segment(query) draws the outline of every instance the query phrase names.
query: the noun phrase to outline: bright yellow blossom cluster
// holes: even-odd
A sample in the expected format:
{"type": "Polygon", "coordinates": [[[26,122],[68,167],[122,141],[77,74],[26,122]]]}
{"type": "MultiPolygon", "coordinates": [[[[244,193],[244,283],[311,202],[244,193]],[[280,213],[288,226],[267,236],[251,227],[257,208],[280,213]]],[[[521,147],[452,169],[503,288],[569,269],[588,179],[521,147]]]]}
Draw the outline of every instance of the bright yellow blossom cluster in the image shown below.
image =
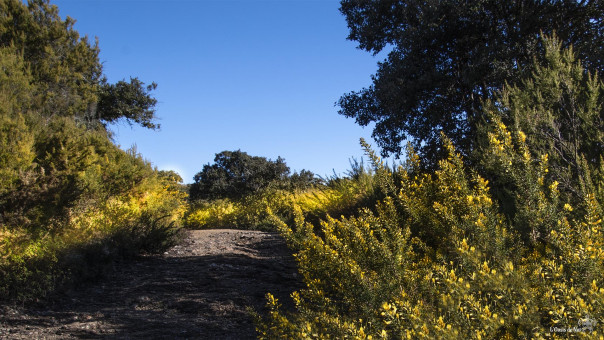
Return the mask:
{"type": "Polygon", "coordinates": [[[34,296],[40,296],[55,288],[56,283],[75,272],[82,272],[78,275],[92,275],[86,271],[102,270],[94,267],[99,262],[109,262],[106,258],[117,257],[122,254],[159,251],[171,245],[186,208],[185,200],[186,194],[177,189],[174,182],[160,178],[153,173],[125,193],[113,195],[102,201],[73,207],[65,221],[58,221],[40,238],[34,238],[27,231],[16,228],[10,231],[0,225],[0,271],[6,274],[0,278],[0,293],[3,297],[14,294],[13,298],[26,300],[34,296]],[[86,256],[74,256],[66,257],[62,254],[77,254],[77,252],[88,252],[86,256]],[[19,288],[12,287],[8,284],[19,284],[19,288]],[[103,253],[98,250],[100,244],[103,248],[103,253]]]}
{"type": "MultiPolygon", "coordinates": [[[[501,213],[490,193],[489,182],[477,175],[467,176],[461,158],[450,143],[444,140],[449,156],[441,162],[439,170],[431,174],[414,173],[413,164],[387,176],[376,160],[376,182],[387,195],[374,209],[363,209],[354,217],[326,218],[318,226],[305,221],[302,209],[297,213],[296,224],[280,224],[281,231],[293,248],[307,287],[293,295],[298,313],[284,314],[269,298],[270,316],[258,321],[259,338],[390,339],[433,339],[560,338],[567,335],[553,332],[552,327],[577,326],[582,319],[591,318],[599,325],[604,324],[604,250],[599,204],[591,195],[586,198],[586,216],[571,218],[572,206],[559,203],[557,196],[558,183],[546,180],[547,155],[538,162],[525,161],[526,146],[514,144],[504,124],[497,124],[492,148],[503,174],[525,172],[524,185],[533,192],[521,198],[527,203],[513,222],[501,213]]],[[[577,337],[598,338],[603,336],[601,327],[587,333],[576,333],[577,337]]],[[[407,159],[420,162],[413,152],[407,159]]],[[[518,140],[522,144],[525,137],[520,133],[518,140]]]]}

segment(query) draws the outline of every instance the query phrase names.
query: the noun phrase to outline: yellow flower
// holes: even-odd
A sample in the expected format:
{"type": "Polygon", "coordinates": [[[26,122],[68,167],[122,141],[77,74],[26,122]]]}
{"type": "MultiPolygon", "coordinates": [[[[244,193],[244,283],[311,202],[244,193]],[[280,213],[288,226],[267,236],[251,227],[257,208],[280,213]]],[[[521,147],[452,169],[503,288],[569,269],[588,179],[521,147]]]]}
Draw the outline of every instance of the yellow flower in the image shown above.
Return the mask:
{"type": "Polygon", "coordinates": [[[518,134],[519,137],[521,142],[524,143],[525,143],[526,139],[526,135],[521,131],[519,131],[518,134]]]}
{"type": "Polygon", "coordinates": [[[549,188],[550,188],[551,191],[553,191],[557,190],[557,188],[559,184],[559,182],[557,181],[556,181],[552,182],[552,183],[549,188]]]}
{"type": "Polygon", "coordinates": [[[528,151],[525,151],[523,154],[523,156],[525,160],[529,160],[530,158],[530,153],[529,155],[528,151]]]}

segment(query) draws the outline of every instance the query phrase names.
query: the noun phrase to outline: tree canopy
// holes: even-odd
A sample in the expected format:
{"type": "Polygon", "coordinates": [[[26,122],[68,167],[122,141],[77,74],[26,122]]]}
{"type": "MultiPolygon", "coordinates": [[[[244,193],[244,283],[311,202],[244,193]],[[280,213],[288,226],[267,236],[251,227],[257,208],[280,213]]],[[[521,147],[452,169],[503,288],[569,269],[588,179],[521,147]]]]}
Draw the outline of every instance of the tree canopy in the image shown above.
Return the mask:
{"type": "Polygon", "coordinates": [[[223,151],[215,155],[214,164],[206,164],[201,171],[194,176],[194,182],[191,186],[189,194],[192,201],[203,199],[219,199],[223,198],[236,199],[255,193],[272,185],[294,189],[302,189],[306,187],[317,185],[320,181],[309,170],[303,170],[290,176],[290,170],[283,158],[279,157],[274,161],[264,157],[252,156],[240,150],[235,151],[223,151]]]}
{"type": "Polygon", "coordinates": [[[285,179],[289,173],[289,169],[281,157],[274,161],[262,157],[251,156],[244,152],[239,150],[235,151],[224,151],[215,155],[214,164],[206,164],[201,171],[194,176],[194,182],[190,188],[190,200],[205,199],[228,198],[239,198],[256,191],[267,186],[272,182],[285,179]]]}
{"type": "Polygon", "coordinates": [[[372,78],[372,85],[359,91],[343,95],[339,100],[340,114],[354,118],[362,127],[375,122],[373,134],[384,154],[400,154],[403,140],[411,140],[416,150],[434,164],[439,149],[440,131],[444,132],[466,155],[475,145],[476,125],[482,118],[482,102],[489,98],[507,82],[514,83],[530,72],[534,59],[542,55],[541,35],[556,32],[565,48],[572,44],[586,69],[601,72],[604,68],[604,47],[601,43],[604,32],[604,3],[597,1],[552,0],[544,1],[522,1],[474,0],[470,1],[370,0],[342,0],[340,9],[346,18],[350,32],[348,39],[359,42],[358,47],[374,54],[390,48],[387,59],[379,63],[378,71],[372,78]]]}
{"type": "Polygon", "coordinates": [[[102,66],[98,58],[99,50],[97,43],[92,44],[73,28],[75,21],[68,17],[64,20],[59,16],[58,8],[45,0],[30,0],[27,4],[18,0],[0,0],[0,225],[43,226],[50,220],[59,220],[84,197],[89,200],[120,194],[147,178],[155,176],[149,165],[115,146],[109,139],[105,124],[122,119],[156,129],[154,105],[158,102],[149,93],[157,86],[153,83],[147,87],[136,78],[111,84],[102,76],[102,66]]]}
{"type": "Polygon", "coordinates": [[[121,119],[138,123],[147,128],[159,128],[154,122],[156,100],[149,92],[158,86],[154,83],[146,87],[136,78],[131,78],[130,82],[122,81],[112,84],[108,84],[102,73],[102,65],[98,58],[100,50],[97,41],[92,45],[87,36],[81,37],[74,28],[75,20],[69,17],[64,20],[60,17],[58,8],[47,0],[30,0],[25,4],[19,0],[0,0],[0,47],[11,48],[21,55],[33,78],[35,100],[32,105],[45,116],[66,116],[75,117],[91,126],[96,126],[95,122],[106,124],[121,119]]]}
{"type": "Polygon", "coordinates": [[[134,122],[151,129],[159,128],[159,124],[154,123],[155,113],[154,107],[158,101],[150,95],[150,91],[155,90],[158,84],[152,83],[145,87],[143,82],[136,78],[130,78],[130,82],[120,81],[114,84],[109,84],[104,81],[101,87],[97,109],[99,119],[106,122],[113,122],[120,119],[124,119],[131,124],[134,122]]]}

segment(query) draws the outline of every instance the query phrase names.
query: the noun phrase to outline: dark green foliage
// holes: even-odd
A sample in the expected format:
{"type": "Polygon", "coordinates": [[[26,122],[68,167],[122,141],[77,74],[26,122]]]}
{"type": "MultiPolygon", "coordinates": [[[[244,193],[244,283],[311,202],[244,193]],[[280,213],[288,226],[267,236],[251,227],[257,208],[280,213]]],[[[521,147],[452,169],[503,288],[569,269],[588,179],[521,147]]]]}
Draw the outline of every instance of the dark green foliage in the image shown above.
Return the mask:
{"type": "Polygon", "coordinates": [[[392,48],[386,60],[381,63],[370,87],[344,95],[339,101],[341,115],[355,118],[358,124],[365,126],[376,122],[373,134],[384,154],[400,153],[403,140],[410,139],[418,153],[427,157],[426,166],[435,167],[440,151],[440,131],[444,132],[466,156],[473,149],[476,135],[476,124],[482,117],[482,100],[489,98],[507,82],[514,83],[530,72],[534,59],[541,55],[540,35],[556,32],[566,47],[572,43],[578,56],[590,70],[604,71],[604,48],[602,44],[604,29],[604,4],[600,1],[576,1],[568,0],[540,1],[446,1],[342,0],[341,11],[346,17],[350,31],[349,39],[358,42],[360,48],[376,54],[385,49],[392,48]]]}
{"type": "Polygon", "coordinates": [[[190,187],[190,200],[197,200],[219,199],[223,198],[238,199],[257,192],[271,185],[279,187],[294,188],[305,188],[321,183],[310,171],[304,170],[289,177],[290,170],[281,156],[274,161],[263,157],[251,156],[244,152],[238,151],[226,151],[216,154],[213,164],[206,164],[201,171],[194,176],[194,182],[190,187]]]}
{"type": "Polygon", "coordinates": [[[1,0],[0,5],[0,39],[0,46],[7,47],[12,46],[22,53],[30,68],[33,77],[36,83],[36,106],[47,115],[71,115],[82,114],[88,110],[89,105],[95,102],[98,85],[102,71],[102,66],[98,59],[99,48],[97,44],[91,45],[86,37],[81,38],[78,32],[73,29],[75,20],[68,18],[63,21],[59,15],[58,8],[50,4],[48,0],[30,0],[27,5],[18,0],[1,0]]]}
{"type": "Polygon", "coordinates": [[[268,160],[263,157],[251,156],[244,152],[239,150],[235,151],[226,151],[216,154],[214,160],[214,164],[206,164],[201,171],[194,176],[194,182],[190,188],[190,200],[208,199],[229,198],[240,198],[246,195],[266,187],[272,182],[286,177],[289,171],[283,160],[279,158],[275,161],[268,160]]]}
{"type": "MultiPolygon", "coordinates": [[[[510,137],[527,146],[531,152],[509,160],[509,172],[503,173],[496,170],[503,165],[491,162],[494,156],[484,152],[488,144],[492,142],[495,135],[481,126],[479,146],[475,158],[480,159],[486,176],[491,180],[493,193],[502,203],[502,210],[509,216],[514,216],[527,206],[539,199],[535,195],[536,189],[527,187],[530,182],[526,177],[528,173],[524,159],[539,160],[546,156],[548,167],[546,177],[559,183],[560,197],[563,202],[575,207],[583,206],[583,198],[591,191],[601,203],[604,198],[602,194],[604,156],[604,85],[596,75],[592,75],[584,70],[580,62],[576,60],[572,49],[563,49],[556,38],[548,38],[544,40],[545,51],[542,64],[535,63],[533,74],[517,85],[505,87],[494,100],[485,104],[485,125],[503,123],[511,128],[510,137]]],[[[535,216],[518,216],[529,223],[536,220],[535,216]]],[[[538,178],[532,174],[534,183],[538,178]]]]}
{"type": "Polygon", "coordinates": [[[121,229],[110,238],[117,248],[122,247],[119,251],[127,254],[121,254],[121,257],[135,256],[140,253],[150,254],[163,252],[169,248],[175,245],[178,239],[177,236],[180,230],[175,226],[173,221],[169,221],[169,216],[154,216],[145,212],[136,223],[126,228],[121,229]]]}
{"type": "Polygon", "coordinates": [[[92,46],[73,29],[74,19],[61,20],[57,8],[45,0],[33,0],[26,4],[17,0],[0,0],[0,302],[38,299],[56,288],[96,277],[115,262],[141,253],[160,252],[176,240],[176,226],[184,211],[183,205],[186,194],[180,184],[182,180],[177,174],[157,171],[134,150],[123,151],[111,142],[104,124],[123,118],[150,128],[159,127],[153,121],[156,100],[149,95],[155,84],[146,87],[137,78],[111,85],[101,78],[101,65],[98,60],[98,45],[92,46]]]}
{"type": "Polygon", "coordinates": [[[291,189],[296,190],[302,190],[314,187],[323,185],[324,181],[317,177],[316,177],[314,173],[308,170],[303,169],[299,172],[294,172],[289,178],[289,182],[291,189]]]}
{"type": "Polygon", "coordinates": [[[98,118],[102,121],[110,123],[120,119],[124,119],[130,123],[135,122],[147,128],[158,129],[161,125],[153,123],[155,110],[154,110],[157,100],[148,93],[156,88],[157,84],[153,83],[145,87],[143,82],[135,78],[130,78],[130,82],[120,81],[115,84],[108,84],[104,82],[101,87],[97,109],[98,118]]]}
{"type": "Polygon", "coordinates": [[[154,118],[156,100],[148,93],[157,87],[156,83],[146,86],[137,78],[131,78],[130,82],[120,81],[115,84],[108,84],[102,74],[102,65],[98,59],[99,51],[98,42],[91,44],[87,37],[81,37],[74,28],[75,20],[68,17],[62,21],[57,7],[50,4],[48,0],[30,0],[27,5],[18,0],[0,0],[0,47],[10,47],[20,52],[30,70],[35,85],[32,90],[35,100],[28,103],[45,117],[60,116],[77,117],[78,121],[86,122],[88,126],[95,127],[98,122],[110,123],[123,118],[130,123],[134,122],[148,128],[156,129],[160,126],[153,122],[154,118]]]}

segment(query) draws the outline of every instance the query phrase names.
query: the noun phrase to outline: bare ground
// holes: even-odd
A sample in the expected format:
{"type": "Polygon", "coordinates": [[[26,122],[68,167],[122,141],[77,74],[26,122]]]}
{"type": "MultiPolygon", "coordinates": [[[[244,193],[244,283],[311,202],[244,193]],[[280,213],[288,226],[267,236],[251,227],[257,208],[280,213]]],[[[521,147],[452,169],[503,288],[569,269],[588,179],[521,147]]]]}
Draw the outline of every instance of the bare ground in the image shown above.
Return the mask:
{"type": "Polygon", "coordinates": [[[255,339],[256,335],[253,320],[248,311],[249,306],[261,314],[265,312],[265,293],[270,292],[288,307],[289,294],[301,286],[294,259],[277,233],[226,229],[186,231],[182,242],[162,255],[143,257],[135,261],[121,264],[105,278],[92,285],[65,293],[57,298],[35,307],[0,307],[0,339],[7,339],[255,339]]]}

